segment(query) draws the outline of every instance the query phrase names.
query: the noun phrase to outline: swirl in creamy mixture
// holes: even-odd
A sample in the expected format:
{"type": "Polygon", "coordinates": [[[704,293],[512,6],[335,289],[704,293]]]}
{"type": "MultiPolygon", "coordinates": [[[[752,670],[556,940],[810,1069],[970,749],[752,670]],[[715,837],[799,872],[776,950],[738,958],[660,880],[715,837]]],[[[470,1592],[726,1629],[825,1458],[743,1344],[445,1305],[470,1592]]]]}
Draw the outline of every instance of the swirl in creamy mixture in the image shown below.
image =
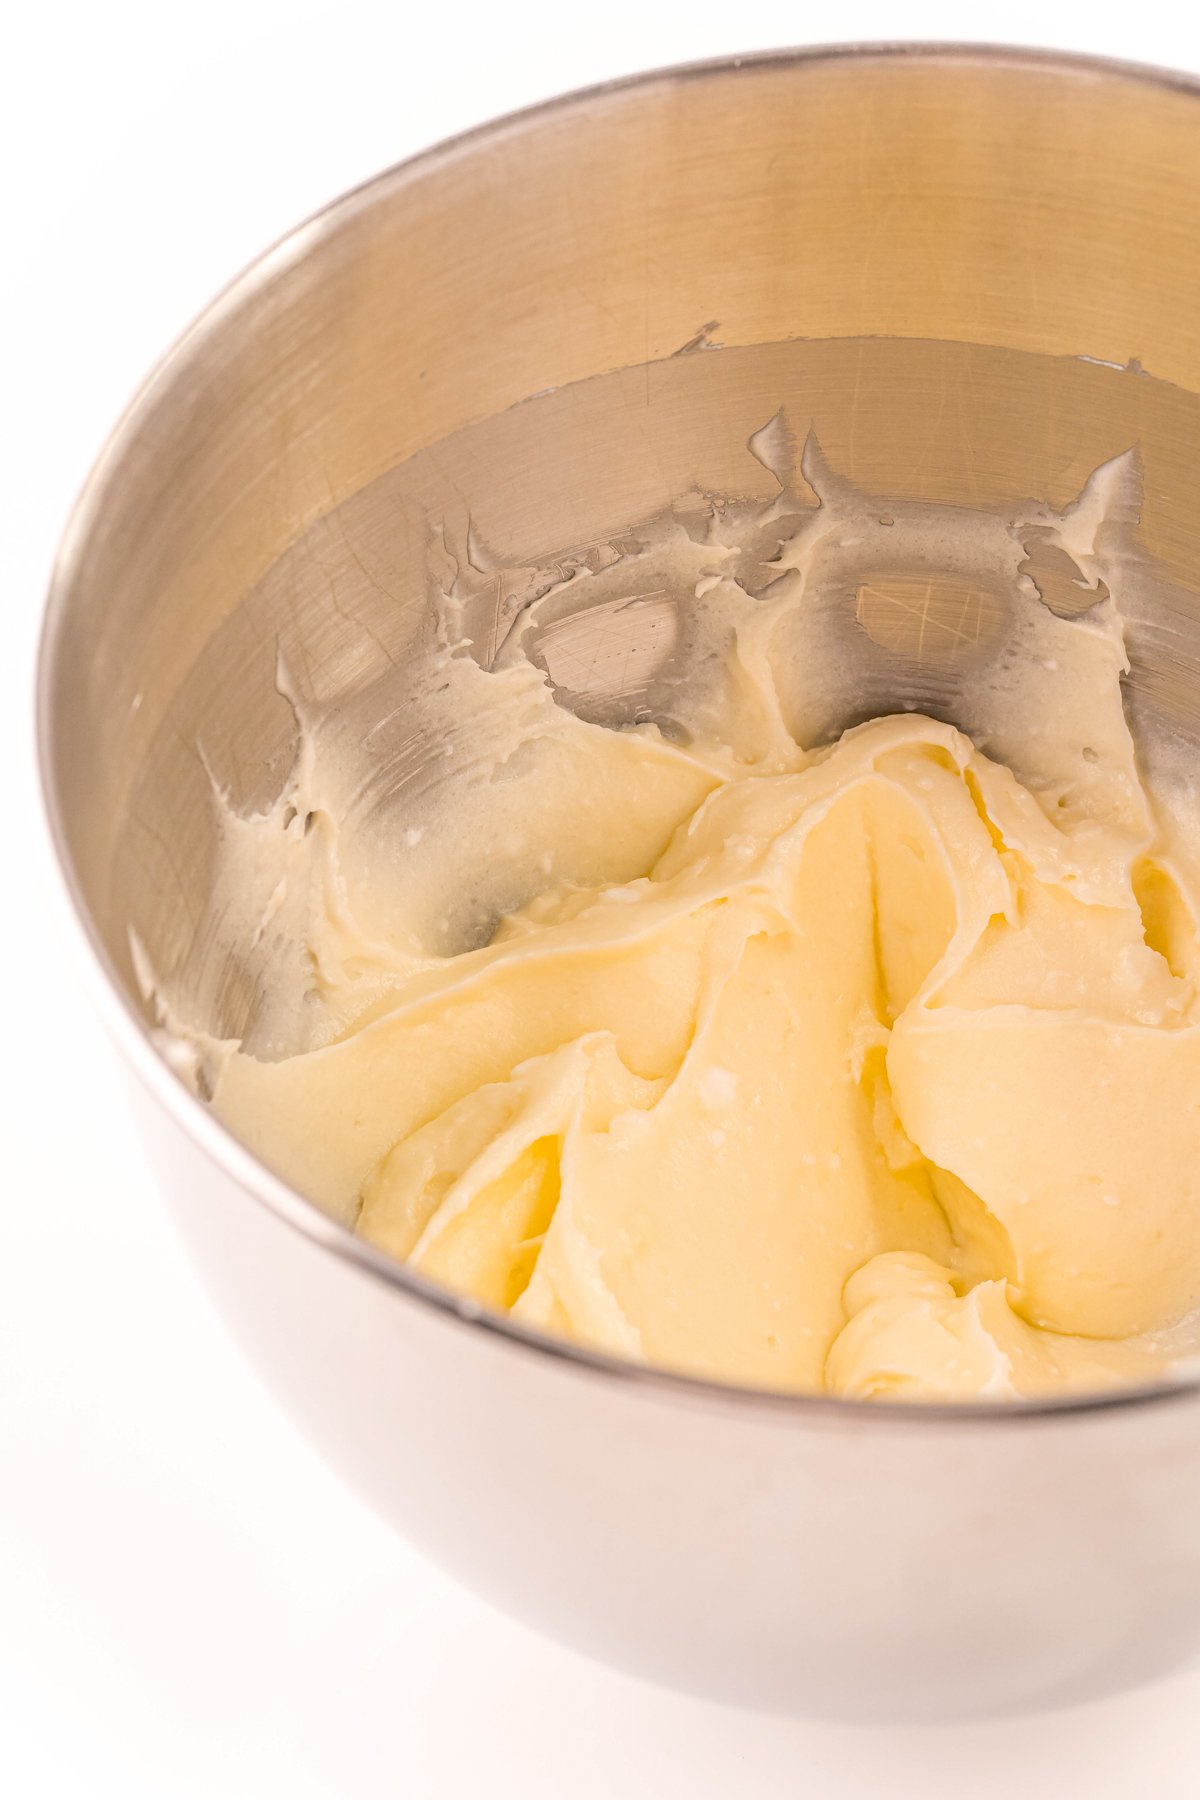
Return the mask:
{"type": "Polygon", "coordinates": [[[1011,519],[934,507],[873,509],[818,467],[806,462],[813,504],[677,509],[621,549],[503,582],[465,564],[448,583],[424,657],[392,678],[383,729],[402,724],[427,747],[412,787],[348,830],[366,783],[371,735],[345,709],[315,710],[281,670],[301,731],[296,766],[272,809],[246,818],[218,794],[222,844],[201,958],[184,998],[158,989],[163,1016],[193,1043],[216,1110],[238,1137],[326,1209],[427,1277],[536,1327],[611,1353],[733,1382],[865,1397],[1004,1397],[1154,1378],[1195,1348],[1200,1285],[1200,1008],[1191,816],[1176,795],[1146,791],[1122,705],[1121,519],[1132,479],[1127,458],[1100,469],[1072,508],[1011,519]],[[964,600],[919,618],[920,655],[955,669],[946,722],[913,711],[864,721],[855,634],[885,643],[937,576],[964,600]],[[259,1001],[238,1042],[205,1035],[206,984],[233,961],[259,1001]],[[1072,570],[1070,605],[1049,605],[1034,562],[1049,549],[1072,570]]]}

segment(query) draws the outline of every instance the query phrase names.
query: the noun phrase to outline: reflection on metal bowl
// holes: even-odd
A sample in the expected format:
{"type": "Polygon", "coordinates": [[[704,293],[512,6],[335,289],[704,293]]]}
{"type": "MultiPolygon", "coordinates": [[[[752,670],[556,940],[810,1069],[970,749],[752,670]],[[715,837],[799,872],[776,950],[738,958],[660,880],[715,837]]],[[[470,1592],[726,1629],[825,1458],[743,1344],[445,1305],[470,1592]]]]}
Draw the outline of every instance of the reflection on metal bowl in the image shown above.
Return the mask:
{"type": "MultiPolygon", "coordinates": [[[[1179,1662],[1200,1643],[1200,1391],[1192,1384],[1011,1409],[890,1407],[754,1394],[619,1365],[538,1338],[433,1289],[329,1220],[231,1140],[158,1058],[130,959],[130,928],[160,970],[189,957],[212,851],[211,780],[251,807],[276,795],[294,752],[295,716],[276,684],[280,657],[358,727],[379,726],[372,804],[383,806],[436,755],[387,710],[388,682],[428,623],[430,554],[476,571],[477,654],[499,655],[510,618],[570,554],[601,574],[639,524],[699,493],[755,501],[775,493],[776,437],[817,445],[825,468],[879,502],[880,551],[847,573],[837,615],[858,648],[857,717],[909,704],[949,715],[977,657],[1003,633],[1003,601],[957,552],[932,569],[905,539],[907,508],[975,517],[1070,501],[1100,462],[1136,446],[1143,490],[1129,529],[1140,570],[1126,702],[1138,740],[1193,750],[1200,716],[1200,94],[1170,75],[1014,51],[902,48],[785,55],[657,74],[560,101],[439,148],[350,194],[265,257],[184,337],[117,428],[67,532],[51,594],[42,664],[41,743],[47,808],[101,1004],[126,1055],[169,1199],[229,1323],[290,1409],[351,1483],[464,1581],[570,1644],[660,1680],[761,1707],[857,1716],[959,1715],[1097,1695],[1179,1662]]],[[[567,704],[606,724],[635,719],[687,627],[675,596],[653,588],[547,621],[533,650],[567,704]]],[[[1030,529],[1027,571],[1055,611],[1080,604],[1069,567],[1030,529]]],[[[246,1030],[255,994],[230,967],[214,1000],[224,1030],[246,1030]]]]}

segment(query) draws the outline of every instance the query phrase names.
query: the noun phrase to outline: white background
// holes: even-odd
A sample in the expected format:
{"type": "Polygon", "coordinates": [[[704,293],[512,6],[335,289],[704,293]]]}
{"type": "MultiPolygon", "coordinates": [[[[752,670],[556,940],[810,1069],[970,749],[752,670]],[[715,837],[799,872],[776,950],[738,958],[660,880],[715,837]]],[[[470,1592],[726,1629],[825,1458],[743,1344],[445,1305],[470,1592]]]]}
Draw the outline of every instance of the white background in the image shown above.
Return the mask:
{"type": "Polygon", "coordinates": [[[1103,24],[1090,6],[981,4],[691,5],[347,0],[335,9],[300,0],[209,0],[193,5],[38,1],[7,21],[0,51],[0,394],[0,502],[3,512],[0,756],[7,781],[0,907],[0,1094],[0,1789],[18,1800],[61,1795],[369,1800],[384,1795],[589,1800],[594,1796],[932,1797],[1192,1800],[1200,1788],[1200,1671],[1096,1707],[998,1725],[859,1731],[756,1717],[653,1690],[546,1645],[457,1590],[365,1512],[281,1418],[217,1326],[167,1226],[128,1123],[107,1047],[65,964],[36,852],[27,695],[37,612],[56,533],[106,429],[150,363],[213,292],[260,248],[339,191],[421,146],[496,113],[636,67],[801,41],[962,36],[1099,51],[1200,70],[1200,32],[1184,6],[1139,5],[1103,24]]]}

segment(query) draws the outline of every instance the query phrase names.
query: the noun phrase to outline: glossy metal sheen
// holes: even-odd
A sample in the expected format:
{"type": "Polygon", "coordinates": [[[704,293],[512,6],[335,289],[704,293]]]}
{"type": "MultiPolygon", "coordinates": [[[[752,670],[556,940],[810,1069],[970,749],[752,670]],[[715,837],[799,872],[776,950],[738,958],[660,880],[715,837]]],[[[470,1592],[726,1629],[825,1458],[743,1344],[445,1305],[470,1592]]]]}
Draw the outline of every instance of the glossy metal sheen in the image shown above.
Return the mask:
{"type": "MultiPolygon", "coordinates": [[[[613,537],[689,490],[770,494],[746,438],[783,403],[797,437],[814,424],[828,462],[865,491],[984,508],[1070,500],[1097,462],[1136,443],[1144,481],[1136,548],[1155,603],[1131,623],[1130,712],[1195,741],[1200,695],[1200,97],[1169,75],[1018,52],[903,48],[781,56],[652,75],[501,122],[382,176],[294,234],[229,291],[169,356],[117,430],[67,532],[50,602],[42,666],[41,743],[48,813],[103,1007],[139,1079],[134,1086],[172,1206],[235,1332],[318,1445],[385,1514],[482,1593],[576,1646],[668,1682],[762,1706],[857,1716],[965,1714],[1099,1693],[1181,1660],[1200,1642],[1200,1399],[1194,1386],[1040,1408],[914,1410],[740,1394],[552,1347],[435,1294],[327,1220],[227,1138],[153,1053],[128,963],[133,923],[161,970],[187,953],[211,850],[208,782],[196,744],[243,804],[277,792],[294,747],[294,724],[273,677],[284,638],[320,679],[358,693],[407,650],[426,607],[430,527],[516,564],[613,537]]],[[[882,639],[864,614],[864,639],[893,660],[895,693],[872,692],[872,708],[919,697],[931,665],[922,643],[882,639]]],[[[222,1003],[232,1027],[252,1001],[231,982],[222,1003]]]]}

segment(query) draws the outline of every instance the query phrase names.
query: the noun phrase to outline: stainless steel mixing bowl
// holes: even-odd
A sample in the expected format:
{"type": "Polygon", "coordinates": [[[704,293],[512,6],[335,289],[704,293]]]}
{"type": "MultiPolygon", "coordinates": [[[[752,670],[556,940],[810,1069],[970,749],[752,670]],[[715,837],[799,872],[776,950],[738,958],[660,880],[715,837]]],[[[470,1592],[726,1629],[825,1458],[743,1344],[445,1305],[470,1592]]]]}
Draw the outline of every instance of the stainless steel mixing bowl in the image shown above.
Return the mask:
{"type": "MultiPolygon", "coordinates": [[[[746,441],[782,404],[797,440],[812,422],[828,462],[867,493],[984,509],[1066,502],[1103,458],[1137,445],[1144,485],[1134,544],[1149,596],[1131,624],[1130,716],[1190,747],[1200,726],[1200,106],[1195,85],[1161,73],[1020,52],[901,47],[778,56],[656,74],[560,101],[440,147],[349,195],[272,251],[215,304],[153,376],[115,432],[69,526],[52,587],[41,672],[41,751],[47,809],[100,1001],[126,1057],[168,1198],[233,1331],[323,1452],[384,1514],[475,1589],[575,1646],[663,1681],[765,1707],[860,1715],[961,1714],[1095,1694],[1176,1663],[1200,1640],[1200,1391],[1195,1384],[1013,1409],[874,1406],[744,1393],[620,1365],[533,1337],[425,1285],[327,1219],[230,1139],[157,1056],[129,961],[131,925],[160,970],[186,965],[213,843],[204,752],[243,804],[277,792],[294,750],[294,720],[274,681],[281,643],[327,695],[359,696],[402,660],[427,607],[430,534],[512,566],[607,540],[689,490],[751,496],[775,491],[746,441]]],[[[863,624],[864,711],[937,700],[945,663],[863,624]]],[[[216,1022],[242,1030],[254,1007],[231,971],[216,1022]]],[[[379,776],[394,789],[415,753],[399,731],[379,776]]]]}

